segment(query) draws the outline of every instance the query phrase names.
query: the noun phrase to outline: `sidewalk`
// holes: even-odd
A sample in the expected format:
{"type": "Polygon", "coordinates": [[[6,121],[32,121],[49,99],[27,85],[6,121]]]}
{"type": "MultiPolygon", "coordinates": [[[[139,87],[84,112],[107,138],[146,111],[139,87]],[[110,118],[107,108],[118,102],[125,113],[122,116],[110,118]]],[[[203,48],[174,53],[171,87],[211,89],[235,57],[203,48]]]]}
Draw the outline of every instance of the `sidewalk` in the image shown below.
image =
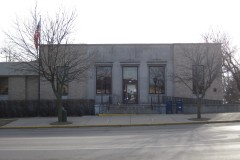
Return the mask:
{"type": "Polygon", "coordinates": [[[72,124],[64,125],[51,125],[49,124],[57,121],[57,117],[43,117],[23,118],[19,118],[15,121],[8,124],[0,128],[0,129],[15,128],[66,128],[89,127],[107,127],[130,126],[140,126],[163,125],[169,125],[190,124],[194,124],[217,123],[221,123],[240,122],[240,113],[217,113],[215,114],[202,114],[202,118],[211,118],[207,121],[194,121],[188,120],[192,118],[196,118],[196,114],[156,114],[134,115],[100,116],[92,116],[72,117],[68,117],[68,122],[72,122],[72,124]]]}

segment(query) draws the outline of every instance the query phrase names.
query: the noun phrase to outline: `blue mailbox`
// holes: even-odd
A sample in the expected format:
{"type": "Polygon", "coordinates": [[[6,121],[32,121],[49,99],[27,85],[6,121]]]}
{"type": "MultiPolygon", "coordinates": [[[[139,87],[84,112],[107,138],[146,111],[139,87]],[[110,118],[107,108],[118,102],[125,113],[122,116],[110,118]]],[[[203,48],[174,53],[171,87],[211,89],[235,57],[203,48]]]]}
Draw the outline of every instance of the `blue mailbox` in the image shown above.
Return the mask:
{"type": "Polygon", "coordinates": [[[179,100],[177,101],[176,102],[176,113],[180,112],[183,113],[183,102],[179,100]]]}
{"type": "Polygon", "coordinates": [[[166,104],[166,114],[167,114],[171,113],[172,115],[173,111],[172,106],[172,101],[167,101],[166,104]]]}

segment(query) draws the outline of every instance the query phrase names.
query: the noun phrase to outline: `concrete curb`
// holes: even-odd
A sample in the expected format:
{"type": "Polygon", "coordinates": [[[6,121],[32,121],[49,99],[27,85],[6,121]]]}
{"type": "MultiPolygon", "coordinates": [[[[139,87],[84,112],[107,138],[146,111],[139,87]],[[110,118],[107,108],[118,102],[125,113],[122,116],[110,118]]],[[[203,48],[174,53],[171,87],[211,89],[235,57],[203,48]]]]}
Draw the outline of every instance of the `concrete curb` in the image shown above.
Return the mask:
{"type": "Polygon", "coordinates": [[[142,115],[146,115],[144,114],[98,114],[99,117],[104,117],[117,116],[129,116],[142,115]]]}
{"type": "Polygon", "coordinates": [[[160,123],[142,124],[121,124],[105,125],[107,124],[101,125],[58,125],[36,126],[18,126],[4,127],[0,127],[0,129],[32,129],[55,128],[78,128],[95,127],[125,127],[142,126],[158,126],[175,125],[184,125],[201,124],[206,124],[223,123],[235,123],[240,122],[240,120],[234,120],[232,121],[206,121],[184,122],[165,123],[160,123]]]}

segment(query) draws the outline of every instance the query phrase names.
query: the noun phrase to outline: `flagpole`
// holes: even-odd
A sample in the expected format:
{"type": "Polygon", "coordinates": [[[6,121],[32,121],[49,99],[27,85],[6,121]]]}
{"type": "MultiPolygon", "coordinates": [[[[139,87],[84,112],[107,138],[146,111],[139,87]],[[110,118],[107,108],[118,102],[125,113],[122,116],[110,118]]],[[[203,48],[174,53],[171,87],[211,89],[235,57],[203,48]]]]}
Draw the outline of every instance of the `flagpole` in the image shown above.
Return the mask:
{"type": "Polygon", "coordinates": [[[40,116],[40,59],[39,48],[37,49],[38,61],[38,102],[37,115],[40,116]]]}
{"type": "MultiPolygon", "coordinates": [[[[40,34],[39,36],[38,39],[39,37],[38,42],[39,42],[38,45],[37,53],[38,55],[38,116],[40,116],[40,105],[41,107],[40,102],[40,87],[41,89],[40,85],[40,81],[41,77],[40,73],[41,73],[40,69],[42,68],[40,68],[41,62],[41,55],[40,57],[41,51],[41,27],[40,28],[39,32],[40,34]]],[[[40,22],[39,20],[40,26],[41,26],[41,15],[40,17],[40,22]]]]}

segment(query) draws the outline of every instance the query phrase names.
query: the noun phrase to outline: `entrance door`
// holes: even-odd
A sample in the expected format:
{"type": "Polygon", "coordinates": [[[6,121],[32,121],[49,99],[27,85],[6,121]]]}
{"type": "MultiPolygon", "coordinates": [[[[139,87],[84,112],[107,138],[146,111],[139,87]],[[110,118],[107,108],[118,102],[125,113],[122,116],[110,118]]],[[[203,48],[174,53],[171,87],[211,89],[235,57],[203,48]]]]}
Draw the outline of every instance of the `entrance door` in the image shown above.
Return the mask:
{"type": "Polygon", "coordinates": [[[123,67],[123,103],[128,104],[137,104],[138,102],[138,90],[137,69],[139,68],[135,67],[123,67]]]}

